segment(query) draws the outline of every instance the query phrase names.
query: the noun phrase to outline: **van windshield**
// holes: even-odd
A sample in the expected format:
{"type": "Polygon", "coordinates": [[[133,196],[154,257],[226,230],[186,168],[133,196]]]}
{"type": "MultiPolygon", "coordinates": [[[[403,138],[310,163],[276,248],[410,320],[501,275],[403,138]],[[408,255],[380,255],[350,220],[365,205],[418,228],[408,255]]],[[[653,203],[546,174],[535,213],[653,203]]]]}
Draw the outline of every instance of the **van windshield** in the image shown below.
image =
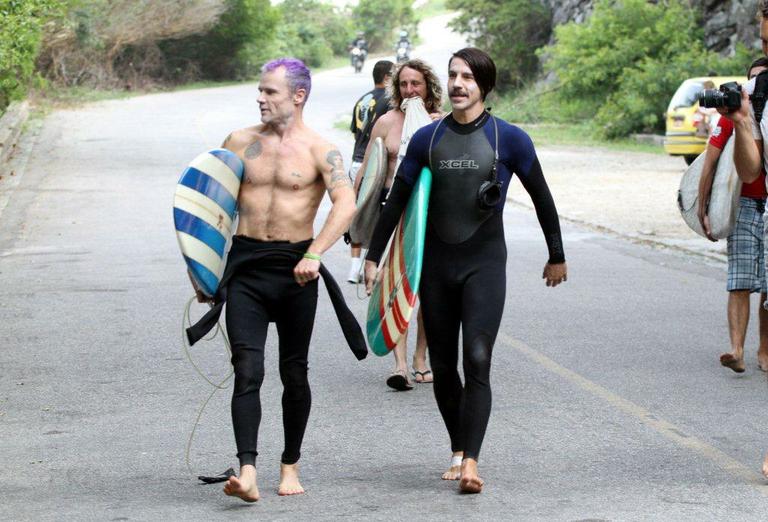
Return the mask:
{"type": "Polygon", "coordinates": [[[687,80],[680,86],[674,95],[668,107],[668,111],[671,111],[680,107],[688,107],[692,106],[696,103],[698,94],[703,91],[704,88],[702,82],[691,80],[687,80]]]}

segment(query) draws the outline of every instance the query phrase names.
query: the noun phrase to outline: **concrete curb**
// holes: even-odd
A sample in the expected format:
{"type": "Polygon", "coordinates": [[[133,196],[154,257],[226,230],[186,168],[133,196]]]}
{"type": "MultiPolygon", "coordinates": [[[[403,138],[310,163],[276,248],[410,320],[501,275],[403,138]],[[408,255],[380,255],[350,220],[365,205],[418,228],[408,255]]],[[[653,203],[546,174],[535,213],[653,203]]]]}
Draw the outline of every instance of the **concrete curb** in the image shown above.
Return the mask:
{"type": "Polygon", "coordinates": [[[10,158],[15,150],[23,127],[29,116],[29,104],[26,100],[21,102],[13,102],[0,119],[0,170],[4,170],[10,158]]]}

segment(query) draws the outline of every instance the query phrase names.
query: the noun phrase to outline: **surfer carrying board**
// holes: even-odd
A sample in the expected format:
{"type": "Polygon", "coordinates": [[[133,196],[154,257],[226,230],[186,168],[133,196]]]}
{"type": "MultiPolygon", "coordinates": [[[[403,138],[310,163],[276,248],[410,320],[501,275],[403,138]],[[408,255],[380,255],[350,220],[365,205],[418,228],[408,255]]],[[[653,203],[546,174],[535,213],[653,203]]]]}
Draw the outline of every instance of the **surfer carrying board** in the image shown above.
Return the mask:
{"type": "MultiPolygon", "coordinates": [[[[265,341],[269,322],[276,322],[279,339],[279,367],[283,390],[282,402],[285,445],[282,455],[278,495],[291,495],[305,492],[299,481],[298,463],[302,441],[310,410],[311,396],[307,375],[307,358],[317,302],[318,278],[321,273],[329,289],[327,272],[320,264],[321,256],[344,234],[355,212],[355,196],[338,149],[304,124],[302,115],[311,87],[310,72],[300,59],[284,58],[264,64],[260,79],[258,100],[262,124],[235,131],[226,138],[223,147],[237,154],[244,163],[244,172],[238,198],[239,220],[222,283],[226,290],[226,324],[231,346],[235,380],[231,409],[240,468],[239,477],[231,477],[223,488],[226,494],[251,502],[259,499],[255,464],[259,424],[261,419],[260,388],[263,380],[265,341]],[[320,203],[327,190],[333,205],[322,229],[314,240],[313,223],[320,203]]],[[[206,328],[187,330],[192,342],[211,326],[208,319],[206,328]]],[[[364,344],[362,333],[355,321],[360,340],[364,344]]],[[[339,314],[346,337],[345,322],[339,314]]],[[[217,301],[219,314],[222,303],[217,301]]]]}
{"type": "MultiPolygon", "coordinates": [[[[727,288],[728,294],[727,314],[732,352],[723,353],[720,357],[720,364],[738,373],[745,372],[744,347],[749,319],[750,303],[750,293],[760,292],[759,323],[759,347],[757,355],[758,367],[763,371],[768,371],[768,311],[762,306],[765,302],[767,293],[764,254],[764,229],[763,216],[766,200],[766,177],[764,169],[760,176],[751,183],[744,183],[741,188],[739,209],[734,226],[727,238],[728,268],[727,288]]],[[[698,218],[708,239],[717,241],[712,237],[709,216],[710,198],[716,166],[725,145],[733,133],[733,122],[725,117],[720,118],[709,139],[699,185],[698,218]]],[[[749,80],[768,68],[768,58],[764,56],[754,61],[747,70],[749,80]]]]}
{"type": "Polygon", "coordinates": [[[428,203],[427,224],[419,291],[430,358],[434,375],[434,394],[450,438],[452,454],[451,466],[442,479],[459,481],[460,491],[479,494],[484,484],[478,474],[477,463],[491,409],[490,364],[492,351],[504,308],[506,285],[505,265],[507,252],[503,226],[503,209],[512,174],[516,174],[531,197],[548,247],[549,258],[542,271],[547,287],[555,287],[568,278],[557,212],[530,137],[520,129],[490,115],[483,103],[495,84],[496,70],[493,60],[480,49],[466,48],[453,54],[449,62],[448,92],[452,106],[452,114],[417,131],[411,140],[372,238],[365,265],[366,290],[372,290],[383,251],[405,208],[422,168],[432,169],[432,186],[428,203]],[[463,363],[465,382],[463,386],[458,371],[458,344],[460,327],[463,335],[463,363]]]}
{"type": "MultiPolygon", "coordinates": [[[[406,112],[410,99],[419,98],[423,101],[423,108],[432,120],[441,118],[442,90],[438,77],[429,65],[422,60],[412,59],[398,66],[393,75],[390,84],[390,105],[392,109],[377,120],[371,132],[370,143],[358,173],[365,172],[372,145],[379,136],[383,140],[387,158],[387,170],[382,197],[383,202],[392,185],[396,168],[404,156],[410,135],[404,136],[404,124],[406,120],[406,112]]],[[[409,390],[413,388],[407,366],[407,330],[402,336],[394,349],[395,368],[386,381],[388,386],[399,391],[409,390]]],[[[427,366],[427,341],[424,335],[420,310],[418,316],[417,342],[412,365],[412,374],[417,383],[430,383],[433,379],[431,370],[427,366]]]]}

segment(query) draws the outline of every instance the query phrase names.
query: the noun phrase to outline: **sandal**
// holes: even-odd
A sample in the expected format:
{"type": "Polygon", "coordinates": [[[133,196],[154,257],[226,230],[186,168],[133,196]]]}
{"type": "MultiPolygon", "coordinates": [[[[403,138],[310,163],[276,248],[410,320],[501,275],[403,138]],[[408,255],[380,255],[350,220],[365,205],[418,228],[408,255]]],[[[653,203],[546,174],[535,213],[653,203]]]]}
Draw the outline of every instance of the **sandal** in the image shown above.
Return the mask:
{"type": "Polygon", "coordinates": [[[432,371],[428,369],[424,371],[419,371],[413,368],[411,372],[413,376],[416,383],[421,384],[427,384],[433,382],[432,371]],[[429,380],[427,380],[427,376],[429,376],[429,380]],[[418,378],[421,377],[421,380],[418,378]]]}
{"type": "Polygon", "coordinates": [[[386,381],[386,383],[389,387],[394,389],[398,391],[407,391],[413,389],[413,386],[409,381],[404,371],[395,371],[390,375],[386,381]]]}

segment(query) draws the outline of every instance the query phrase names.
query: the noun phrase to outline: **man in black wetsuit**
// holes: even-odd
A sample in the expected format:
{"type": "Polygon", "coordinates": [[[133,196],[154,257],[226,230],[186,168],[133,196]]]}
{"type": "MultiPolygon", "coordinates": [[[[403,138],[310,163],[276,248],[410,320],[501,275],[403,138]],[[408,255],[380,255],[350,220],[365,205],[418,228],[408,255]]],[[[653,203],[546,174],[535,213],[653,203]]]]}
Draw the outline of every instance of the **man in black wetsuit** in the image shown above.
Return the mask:
{"type": "Polygon", "coordinates": [[[343,168],[342,156],[336,147],[303,122],[303,110],[311,89],[311,72],[299,59],[283,58],[265,64],[260,78],[258,100],[262,123],[234,131],[222,145],[239,156],[245,166],[238,197],[239,220],[227,261],[227,266],[214,299],[215,306],[195,325],[186,331],[192,345],[215,325],[225,303],[227,332],[231,343],[234,384],[231,406],[234,432],[240,466],[240,477],[230,477],[224,488],[225,493],[252,503],[260,498],[256,477],[256,462],[261,411],[260,390],[263,382],[267,331],[269,322],[276,323],[279,340],[278,353],[280,379],[283,384],[282,406],[285,444],[280,467],[279,495],[303,494],[304,489],[299,480],[300,451],[311,407],[311,392],[308,379],[308,353],[317,305],[318,278],[322,275],[346,339],[358,359],[365,358],[364,339],[336,284],[321,263],[321,257],[340,237],[348,227],[355,212],[355,198],[351,183],[343,168]],[[313,223],[326,190],[333,205],[320,232],[314,237],[313,223]]]}
{"type": "Polygon", "coordinates": [[[495,85],[496,69],[492,59],[480,49],[466,48],[453,54],[449,64],[448,90],[453,111],[445,118],[419,130],[412,138],[373,236],[365,265],[366,284],[369,293],[377,276],[377,266],[388,240],[405,208],[415,183],[423,167],[429,166],[433,173],[420,293],[425,329],[434,378],[434,390],[438,406],[449,433],[453,455],[450,468],[442,478],[458,480],[461,491],[479,494],[484,483],[477,473],[477,462],[491,408],[490,363],[492,350],[503,313],[506,285],[506,246],[503,227],[503,209],[512,174],[516,174],[531,197],[548,246],[549,258],[542,272],[548,286],[556,286],[568,278],[557,212],[530,138],[523,130],[490,116],[483,102],[495,85]],[[459,328],[463,333],[463,363],[465,382],[463,387],[457,370],[459,328]]]}

